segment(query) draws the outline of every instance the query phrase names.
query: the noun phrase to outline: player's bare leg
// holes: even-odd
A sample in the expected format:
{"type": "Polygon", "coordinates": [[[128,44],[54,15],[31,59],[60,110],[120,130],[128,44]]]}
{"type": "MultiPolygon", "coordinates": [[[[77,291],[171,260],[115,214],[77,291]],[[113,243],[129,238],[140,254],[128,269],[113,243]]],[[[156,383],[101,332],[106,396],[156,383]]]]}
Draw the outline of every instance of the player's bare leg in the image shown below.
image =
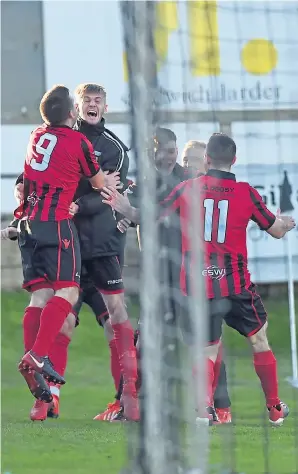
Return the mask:
{"type": "Polygon", "coordinates": [[[249,339],[253,352],[253,357],[255,370],[261,382],[262,388],[264,393],[269,414],[269,421],[275,426],[280,426],[283,424],[284,418],[288,416],[289,410],[287,406],[280,399],[278,393],[278,387],[277,364],[276,359],[269,345],[267,335],[267,329],[268,323],[266,322],[264,326],[255,334],[247,338],[249,339]]]}
{"type": "MultiPolygon", "coordinates": [[[[31,375],[35,372],[42,374],[48,381],[60,384],[64,384],[65,380],[54,370],[51,362],[48,357],[51,347],[72,307],[75,303],[78,297],[78,287],[68,287],[56,291],[54,295],[48,300],[40,315],[40,324],[36,338],[32,347],[23,357],[19,365],[19,369],[26,381],[32,394],[38,399],[35,389],[36,384],[31,375]]],[[[46,399],[42,398],[45,401],[49,401],[47,396],[46,399]]]]}
{"type": "Polygon", "coordinates": [[[122,398],[124,409],[124,414],[127,419],[135,421],[139,419],[139,407],[136,388],[137,374],[137,366],[136,349],[134,343],[134,332],[131,324],[129,320],[125,305],[124,297],[124,293],[119,293],[115,294],[102,294],[109,313],[114,335],[120,364],[123,377],[123,391],[122,398]]]}

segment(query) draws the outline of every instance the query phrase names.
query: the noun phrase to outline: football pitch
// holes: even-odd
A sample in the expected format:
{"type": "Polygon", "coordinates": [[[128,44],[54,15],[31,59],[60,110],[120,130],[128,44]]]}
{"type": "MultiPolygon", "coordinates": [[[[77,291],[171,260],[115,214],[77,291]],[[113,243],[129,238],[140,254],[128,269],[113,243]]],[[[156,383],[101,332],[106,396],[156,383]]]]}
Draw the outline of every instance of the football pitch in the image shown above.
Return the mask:
{"type": "MultiPolygon", "coordinates": [[[[48,420],[42,423],[31,422],[28,417],[33,399],[17,369],[17,363],[22,353],[22,314],[28,298],[25,292],[15,293],[2,293],[2,474],[119,474],[126,463],[126,428],[120,424],[92,421],[94,416],[113,400],[114,390],[109,370],[109,354],[102,330],[98,328],[94,318],[85,307],[80,317],[81,323],[76,330],[70,349],[67,383],[62,389],[61,415],[58,420],[48,420]]],[[[280,396],[289,405],[291,412],[283,427],[276,430],[268,426],[262,394],[250,360],[250,352],[244,340],[229,330],[225,332],[225,343],[228,349],[227,364],[235,427],[219,426],[211,428],[210,473],[228,472],[248,474],[298,474],[298,390],[293,389],[286,381],[291,372],[289,327],[287,305],[283,302],[275,301],[267,304],[270,324],[269,338],[279,362],[280,396]]]]}

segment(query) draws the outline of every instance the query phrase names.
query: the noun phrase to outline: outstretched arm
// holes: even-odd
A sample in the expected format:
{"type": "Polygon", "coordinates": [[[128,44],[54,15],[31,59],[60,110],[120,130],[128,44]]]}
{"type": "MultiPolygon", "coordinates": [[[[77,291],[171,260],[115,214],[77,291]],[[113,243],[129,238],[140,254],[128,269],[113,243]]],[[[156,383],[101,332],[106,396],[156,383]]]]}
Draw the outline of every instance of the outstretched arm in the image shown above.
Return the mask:
{"type": "Polygon", "coordinates": [[[286,233],[294,228],[296,224],[294,220],[291,216],[280,216],[280,210],[278,210],[276,216],[268,209],[262,198],[256,189],[251,186],[250,185],[249,189],[251,200],[252,208],[252,212],[251,219],[258,225],[260,229],[265,231],[274,238],[279,239],[283,238],[286,233]]]}
{"type": "MultiPolygon", "coordinates": [[[[104,198],[103,202],[109,205],[125,217],[136,224],[140,224],[140,210],[132,206],[131,205],[127,196],[122,195],[116,190],[112,188],[104,188],[101,194],[104,198]]],[[[157,218],[161,218],[174,212],[179,208],[181,203],[181,199],[185,190],[186,182],[183,182],[176,186],[166,199],[159,203],[159,210],[157,218]]]]}
{"type": "Polygon", "coordinates": [[[116,189],[110,188],[105,187],[101,193],[103,197],[103,203],[107,204],[132,222],[136,224],[140,224],[140,211],[136,208],[131,205],[127,196],[120,194],[116,189]]]}
{"type": "Polygon", "coordinates": [[[278,210],[277,213],[276,218],[273,224],[267,231],[268,234],[277,239],[279,239],[283,238],[286,233],[293,229],[296,225],[295,220],[290,216],[283,216],[280,214],[280,210],[278,210]]]}

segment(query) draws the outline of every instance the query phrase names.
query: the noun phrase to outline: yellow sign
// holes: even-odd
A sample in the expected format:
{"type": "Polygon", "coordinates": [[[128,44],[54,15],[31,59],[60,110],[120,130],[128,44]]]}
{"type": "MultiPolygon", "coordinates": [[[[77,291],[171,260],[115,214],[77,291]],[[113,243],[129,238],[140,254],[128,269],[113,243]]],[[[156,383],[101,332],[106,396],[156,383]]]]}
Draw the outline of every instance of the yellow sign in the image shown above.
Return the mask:
{"type": "Polygon", "coordinates": [[[278,58],[278,54],[276,49],[274,45],[271,41],[263,39],[254,39],[247,42],[245,46],[242,49],[241,54],[241,58],[242,64],[244,68],[248,72],[255,75],[262,75],[270,73],[277,65],[278,58]]]}
{"type": "MultiPolygon", "coordinates": [[[[214,0],[202,0],[200,1],[191,1],[187,2],[190,45],[190,57],[189,55],[190,70],[194,76],[199,76],[220,75],[220,57],[218,31],[217,10],[217,2],[214,0]]],[[[154,37],[156,52],[158,59],[157,69],[159,70],[166,60],[168,54],[170,37],[173,32],[179,30],[178,5],[176,1],[161,1],[156,4],[156,27],[154,33],[154,37]]],[[[124,76],[126,82],[128,78],[127,57],[125,52],[123,56],[124,66],[124,76]]]]}
{"type": "MultiPolygon", "coordinates": [[[[167,60],[169,48],[169,43],[172,33],[177,32],[183,35],[188,35],[189,53],[186,58],[191,72],[194,77],[220,76],[221,72],[220,43],[218,21],[218,6],[216,0],[204,0],[192,1],[186,1],[187,9],[187,17],[188,29],[187,33],[179,21],[178,1],[161,1],[156,3],[156,26],[154,32],[154,39],[156,51],[158,59],[157,70],[160,70],[167,60]]],[[[239,58],[244,69],[249,73],[255,75],[264,75],[270,73],[276,66],[278,58],[277,50],[272,42],[266,39],[261,38],[249,40],[241,49],[239,45],[239,58]]],[[[127,58],[126,53],[123,54],[124,70],[124,78],[127,83],[128,77],[127,58]]]]}

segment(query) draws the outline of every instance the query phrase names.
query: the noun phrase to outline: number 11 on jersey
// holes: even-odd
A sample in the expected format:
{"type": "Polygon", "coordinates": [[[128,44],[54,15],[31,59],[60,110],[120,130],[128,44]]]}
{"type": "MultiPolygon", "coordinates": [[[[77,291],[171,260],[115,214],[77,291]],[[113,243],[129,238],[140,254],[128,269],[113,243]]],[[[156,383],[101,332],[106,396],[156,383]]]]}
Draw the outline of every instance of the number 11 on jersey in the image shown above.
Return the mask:
{"type": "MultiPolygon", "coordinates": [[[[214,225],[214,215],[215,199],[205,199],[203,204],[205,209],[204,230],[204,239],[207,243],[212,241],[212,232],[214,225]]],[[[223,243],[225,242],[227,222],[229,204],[228,200],[221,200],[217,202],[217,207],[219,210],[218,224],[217,237],[217,243],[223,243]]]]}

